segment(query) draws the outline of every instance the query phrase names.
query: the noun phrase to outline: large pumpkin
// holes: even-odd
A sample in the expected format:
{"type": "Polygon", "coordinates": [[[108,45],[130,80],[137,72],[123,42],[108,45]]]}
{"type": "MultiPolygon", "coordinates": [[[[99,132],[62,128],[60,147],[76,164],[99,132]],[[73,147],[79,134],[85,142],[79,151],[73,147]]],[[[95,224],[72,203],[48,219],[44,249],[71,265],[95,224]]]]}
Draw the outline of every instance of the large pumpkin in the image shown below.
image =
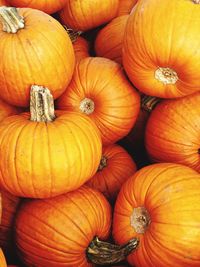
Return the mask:
{"type": "Polygon", "coordinates": [[[66,3],[66,0],[7,0],[8,4],[12,5],[10,6],[21,7],[26,7],[31,8],[38,9],[45,12],[46,13],[51,14],[56,12],[63,8],[66,3]]]}
{"type": "Polygon", "coordinates": [[[33,86],[31,93],[31,113],[24,113],[5,118],[0,125],[0,186],[11,193],[18,196],[35,198],[45,198],[50,197],[73,190],[79,187],[83,184],[96,173],[101,157],[101,152],[102,145],[99,131],[91,119],[84,115],[73,112],[64,112],[58,111],[54,114],[52,97],[47,89],[37,86],[33,86]]]}
{"type": "Polygon", "coordinates": [[[81,60],[76,66],[71,83],[70,84],[63,95],[57,100],[57,106],[59,109],[70,110],[86,114],[95,122],[101,133],[103,145],[114,143],[129,133],[135,122],[140,109],[140,96],[128,81],[120,65],[108,59],[98,57],[94,58],[90,57],[81,60]]]}
{"type": "Polygon", "coordinates": [[[87,258],[87,250],[95,236],[104,240],[109,237],[111,224],[111,209],[109,204],[101,193],[88,187],[82,187],[72,192],[52,198],[44,200],[30,200],[21,205],[16,218],[15,228],[16,244],[21,259],[28,266],[47,267],[85,267],[94,266],[87,258]]]}
{"type": "Polygon", "coordinates": [[[181,163],[190,166],[200,172],[200,93],[198,92],[189,96],[174,100],[165,100],[158,104],[152,112],[147,122],[145,133],[145,146],[151,160],[155,162],[168,162],[181,163]]]}
{"type": "Polygon", "coordinates": [[[122,47],[125,29],[127,21],[129,16],[128,15],[124,15],[124,16],[117,17],[115,18],[103,28],[99,31],[95,40],[95,51],[97,56],[99,56],[111,59],[121,64],[122,62],[122,47]]]}
{"type": "Polygon", "coordinates": [[[129,17],[124,37],[123,54],[123,64],[128,76],[132,82],[139,90],[148,95],[157,96],[163,98],[170,98],[181,97],[199,91],[200,85],[200,49],[199,51],[200,42],[199,27],[200,29],[199,10],[199,1],[193,0],[175,0],[171,1],[167,0],[141,0],[136,4],[129,17]]]}
{"type": "Polygon", "coordinates": [[[183,165],[168,163],[159,163],[142,168],[124,183],[118,196],[115,207],[113,222],[113,235],[116,242],[121,244],[134,237],[139,238],[139,244],[136,250],[128,256],[128,262],[137,267],[195,267],[200,266],[200,248],[199,244],[200,236],[200,175],[194,170],[183,165]]]}
{"type": "Polygon", "coordinates": [[[118,16],[121,16],[130,14],[131,11],[137,2],[139,0],[119,0],[118,16]]]}
{"type": "Polygon", "coordinates": [[[108,0],[110,1],[104,0],[68,0],[65,5],[63,9],[60,11],[60,18],[62,22],[62,23],[66,25],[74,30],[78,30],[85,31],[89,30],[106,23],[113,19],[117,14],[119,0],[108,0]]]}
{"type": "Polygon", "coordinates": [[[122,185],[129,177],[135,173],[136,169],[136,164],[132,158],[124,148],[118,145],[114,144],[103,148],[101,161],[97,172],[87,183],[87,185],[96,189],[103,193],[110,201],[114,201],[122,185]]]}
{"type": "Polygon", "coordinates": [[[4,25],[0,27],[0,53],[1,57],[0,66],[0,97],[7,102],[13,105],[20,106],[29,106],[29,100],[30,88],[32,84],[36,84],[46,86],[49,88],[55,99],[62,94],[69,83],[71,79],[74,68],[75,59],[71,41],[67,33],[57,20],[41,11],[28,8],[24,8],[18,9],[6,7],[1,7],[0,10],[1,19],[4,25]],[[12,21],[12,16],[16,19],[12,21]]]}

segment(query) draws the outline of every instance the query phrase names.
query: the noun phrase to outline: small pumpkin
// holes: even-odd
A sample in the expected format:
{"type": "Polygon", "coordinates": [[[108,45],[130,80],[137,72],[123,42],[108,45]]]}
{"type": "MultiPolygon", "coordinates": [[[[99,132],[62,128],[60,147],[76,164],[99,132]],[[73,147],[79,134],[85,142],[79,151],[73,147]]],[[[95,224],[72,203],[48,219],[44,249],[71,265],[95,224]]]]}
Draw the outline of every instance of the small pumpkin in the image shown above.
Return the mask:
{"type": "Polygon", "coordinates": [[[121,16],[130,14],[131,11],[135,5],[138,1],[139,0],[119,0],[118,16],[121,16]]]}
{"type": "Polygon", "coordinates": [[[98,32],[97,36],[95,40],[95,51],[97,56],[99,56],[111,59],[121,64],[122,62],[122,47],[124,34],[127,21],[129,16],[128,15],[124,15],[124,16],[117,17],[115,18],[98,32]]]}
{"type": "Polygon", "coordinates": [[[57,20],[41,11],[35,9],[25,8],[16,9],[12,7],[0,7],[0,18],[3,24],[0,28],[0,37],[2,41],[0,43],[0,53],[1,57],[0,66],[0,97],[5,101],[12,105],[27,107],[29,106],[30,94],[30,88],[32,84],[37,84],[47,86],[52,93],[54,98],[56,98],[62,94],[69,83],[73,73],[75,61],[74,53],[71,41],[67,33],[57,20]]]}
{"type": "Polygon", "coordinates": [[[57,99],[56,104],[59,109],[65,110],[69,110],[85,114],[91,118],[96,124],[100,131],[102,139],[102,143],[106,145],[114,143],[124,137],[130,131],[134,124],[138,115],[140,106],[140,97],[136,90],[131,85],[128,81],[124,73],[121,65],[109,59],[97,57],[90,57],[81,60],[76,66],[71,83],[66,89],[63,95],[57,99]]]}
{"type": "Polygon", "coordinates": [[[103,148],[101,160],[97,173],[87,182],[87,185],[102,192],[111,202],[115,200],[120,189],[123,183],[132,175],[136,172],[136,165],[134,161],[124,148],[116,144],[114,144],[103,148]]]}
{"type": "Polygon", "coordinates": [[[62,9],[66,3],[66,0],[47,0],[49,1],[43,0],[7,0],[7,1],[10,6],[19,7],[26,7],[40,10],[46,13],[51,14],[52,14],[62,9]]]}
{"type": "Polygon", "coordinates": [[[199,107],[200,99],[200,92],[179,99],[165,100],[158,104],[151,113],[146,125],[145,134],[145,146],[150,158],[153,162],[171,162],[184,164],[200,172],[200,105],[199,107]]]}
{"type": "Polygon", "coordinates": [[[96,173],[100,161],[102,150],[102,144],[100,134],[96,126],[91,119],[84,115],[73,112],[56,111],[54,115],[53,99],[48,89],[40,86],[33,86],[31,92],[31,112],[23,113],[5,118],[0,125],[0,186],[12,194],[18,196],[34,198],[47,198],[73,190],[79,187],[83,184],[96,173]]]}
{"type": "Polygon", "coordinates": [[[175,0],[171,1],[165,0],[140,0],[135,6],[131,13],[127,22],[127,26],[125,30],[123,48],[123,65],[128,76],[132,83],[142,92],[147,95],[155,96],[163,98],[171,98],[182,97],[199,91],[200,83],[200,75],[199,71],[200,65],[200,52],[199,48],[200,42],[199,27],[200,29],[199,10],[199,1],[193,0],[183,1],[175,0]]]}
{"type": "Polygon", "coordinates": [[[74,30],[88,31],[108,22],[114,18],[117,15],[119,0],[83,0],[85,1],[79,0],[68,0],[65,5],[63,9],[59,12],[61,22],[74,30]]]}
{"type": "Polygon", "coordinates": [[[158,163],[143,168],[138,171],[123,184],[115,204],[113,223],[113,235],[115,240],[119,245],[134,237],[139,239],[139,244],[136,250],[127,257],[128,262],[133,266],[140,267],[178,267],[189,266],[191,267],[200,266],[200,249],[199,244],[200,234],[200,230],[199,226],[200,222],[200,176],[198,172],[184,165],[169,163],[158,163]]]}

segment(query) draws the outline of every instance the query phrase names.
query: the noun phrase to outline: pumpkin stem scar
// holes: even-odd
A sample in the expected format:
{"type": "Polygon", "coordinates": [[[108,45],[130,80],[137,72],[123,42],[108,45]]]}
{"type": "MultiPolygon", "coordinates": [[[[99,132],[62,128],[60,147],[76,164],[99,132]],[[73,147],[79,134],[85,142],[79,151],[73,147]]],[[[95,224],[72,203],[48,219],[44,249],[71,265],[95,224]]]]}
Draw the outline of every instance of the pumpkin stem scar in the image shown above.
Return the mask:
{"type": "Polygon", "coordinates": [[[94,101],[88,98],[84,98],[80,103],[79,110],[80,108],[81,112],[86,114],[89,115],[94,112],[95,106],[94,102],[92,102],[94,101]]]}
{"type": "Polygon", "coordinates": [[[155,72],[155,78],[159,81],[166,85],[169,84],[175,84],[177,82],[178,78],[178,76],[176,72],[172,69],[167,67],[168,68],[159,67],[155,72]]]}
{"type": "Polygon", "coordinates": [[[89,262],[100,265],[105,265],[117,263],[121,262],[123,260],[132,252],[137,248],[139,244],[139,240],[136,238],[130,240],[127,244],[123,245],[118,245],[105,242],[99,240],[98,237],[95,237],[88,247],[86,253],[89,262]]]}
{"type": "Polygon", "coordinates": [[[30,120],[32,121],[41,122],[52,122],[55,118],[54,105],[54,101],[53,97],[50,92],[49,89],[41,86],[34,85],[31,87],[30,98],[30,112],[31,116],[30,120]]]}
{"type": "Polygon", "coordinates": [[[83,32],[81,31],[74,31],[74,30],[69,28],[65,25],[63,25],[63,26],[67,32],[73,44],[77,39],[83,32]]]}
{"type": "Polygon", "coordinates": [[[102,156],[98,169],[98,171],[100,171],[104,169],[107,165],[107,159],[108,161],[107,157],[103,156],[102,156]]]}
{"type": "Polygon", "coordinates": [[[200,0],[194,0],[192,1],[196,4],[200,4],[200,0]]]}
{"type": "Polygon", "coordinates": [[[146,230],[151,222],[150,216],[146,208],[142,207],[137,207],[136,209],[135,207],[131,216],[131,225],[134,229],[136,233],[140,234],[144,234],[146,230]]]}
{"type": "Polygon", "coordinates": [[[25,25],[24,22],[24,18],[18,13],[18,9],[14,7],[7,7],[3,6],[1,7],[0,8],[0,20],[3,26],[3,31],[7,32],[8,33],[16,33],[19,29],[23,29],[25,25]]]}

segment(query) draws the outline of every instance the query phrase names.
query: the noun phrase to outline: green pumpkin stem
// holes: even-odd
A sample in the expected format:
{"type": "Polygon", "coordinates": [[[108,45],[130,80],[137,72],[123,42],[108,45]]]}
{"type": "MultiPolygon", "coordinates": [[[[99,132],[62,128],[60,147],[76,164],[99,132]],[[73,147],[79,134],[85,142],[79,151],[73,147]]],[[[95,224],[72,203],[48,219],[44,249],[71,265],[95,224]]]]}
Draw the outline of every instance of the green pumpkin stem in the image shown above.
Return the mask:
{"type": "Polygon", "coordinates": [[[54,105],[54,101],[53,97],[50,92],[49,89],[41,86],[34,85],[31,87],[30,98],[30,112],[31,116],[30,120],[32,121],[41,122],[52,122],[55,118],[54,105]]]}
{"type": "Polygon", "coordinates": [[[2,23],[3,27],[3,31],[7,32],[8,33],[15,33],[19,30],[24,28],[24,18],[18,13],[18,9],[14,7],[9,7],[4,6],[0,7],[0,20],[2,23]]]}
{"type": "Polygon", "coordinates": [[[83,32],[81,31],[74,31],[74,30],[69,28],[65,25],[63,25],[63,26],[67,32],[73,44],[77,39],[83,32]]]}
{"type": "Polygon", "coordinates": [[[141,97],[141,107],[142,109],[147,111],[150,112],[154,109],[154,107],[162,100],[156,97],[144,95],[141,97]]]}
{"type": "Polygon", "coordinates": [[[127,244],[123,245],[118,245],[100,241],[96,236],[93,241],[90,244],[86,252],[88,260],[92,263],[99,265],[104,265],[115,264],[125,260],[126,257],[138,247],[139,241],[137,238],[130,240],[127,244]]]}

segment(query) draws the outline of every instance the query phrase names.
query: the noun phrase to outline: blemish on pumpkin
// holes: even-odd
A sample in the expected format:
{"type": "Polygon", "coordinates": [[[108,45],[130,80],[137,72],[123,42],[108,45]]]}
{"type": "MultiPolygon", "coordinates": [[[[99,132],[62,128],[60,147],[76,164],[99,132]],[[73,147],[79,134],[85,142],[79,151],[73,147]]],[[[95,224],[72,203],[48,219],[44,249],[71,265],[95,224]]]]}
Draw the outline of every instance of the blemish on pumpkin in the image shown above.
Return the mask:
{"type": "Polygon", "coordinates": [[[146,230],[151,222],[150,216],[146,208],[142,207],[136,207],[138,208],[134,208],[133,212],[130,219],[131,221],[131,225],[134,229],[136,233],[140,234],[144,234],[146,230]]]}
{"type": "Polygon", "coordinates": [[[84,98],[80,103],[79,110],[80,108],[81,112],[86,114],[89,115],[94,112],[95,106],[94,101],[88,98],[84,98]]]}
{"type": "Polygon", "coordinates": [[[169,84],[175,84],[177,82],[178,78],[178,76],[176,72],[172,69],[167,67],[168,68],[159,67],[155,72],[155,78],[159,81],[166,85],[169,84]]]}

